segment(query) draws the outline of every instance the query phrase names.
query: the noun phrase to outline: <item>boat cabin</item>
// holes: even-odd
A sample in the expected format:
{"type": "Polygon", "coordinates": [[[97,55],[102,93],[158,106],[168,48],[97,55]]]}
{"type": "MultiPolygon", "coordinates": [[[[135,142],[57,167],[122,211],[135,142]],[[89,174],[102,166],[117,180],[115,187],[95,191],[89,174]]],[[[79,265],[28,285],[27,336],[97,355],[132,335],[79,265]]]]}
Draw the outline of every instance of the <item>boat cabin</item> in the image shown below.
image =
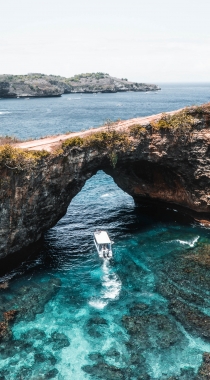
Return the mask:
{"type": "Polygon", "coordinates": [[[112,256],[112,246],[111,248],[112,243],[106,231],[98,231],[94,232],[94,242],[96,246],[97,252],[98,250],[99,257],[104,258],[111,258],[112,256]]]}

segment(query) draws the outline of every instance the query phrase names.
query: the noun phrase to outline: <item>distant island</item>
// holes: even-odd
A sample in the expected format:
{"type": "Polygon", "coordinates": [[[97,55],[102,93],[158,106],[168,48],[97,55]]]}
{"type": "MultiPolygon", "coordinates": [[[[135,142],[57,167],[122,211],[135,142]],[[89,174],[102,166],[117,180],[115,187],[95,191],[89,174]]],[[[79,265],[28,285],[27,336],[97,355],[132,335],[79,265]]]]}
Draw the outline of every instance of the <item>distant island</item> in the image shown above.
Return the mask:
{"type": "Polygon", "coordinates": [[[129,81],[125,78],[121,78],[121,79],[110,76],[109,74],[99,72],[97,73],[86,73],[73,76],[74,77],[67,78],[60,76],[40,74],[41,73],[30,73],[26,75],[10,75],[6,74],[0,75],[0,98],[13,98],[36,97],[57,97],[63,94],[78,93],[111,93],[131,91],[137,92],[138,91],[144,92],[161,90],[158,86],[153,84],[139,83],[129,81]]]}

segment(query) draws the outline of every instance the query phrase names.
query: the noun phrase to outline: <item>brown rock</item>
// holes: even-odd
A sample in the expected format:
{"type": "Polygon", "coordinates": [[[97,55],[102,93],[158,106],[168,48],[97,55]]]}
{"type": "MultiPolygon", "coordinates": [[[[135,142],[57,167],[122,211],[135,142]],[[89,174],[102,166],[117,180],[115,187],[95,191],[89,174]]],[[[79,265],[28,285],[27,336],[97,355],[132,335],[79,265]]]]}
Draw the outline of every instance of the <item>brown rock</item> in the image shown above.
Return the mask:
{"type": "Polygon", "coordinates": [[[208,353],[204,353],[203,356],[203,361],[200,367],[197,375],[195,379],[196,380],[209,380],[210,378],[210,354],[208,353]]]}
{"type": "MultiPolygon", "coordinates": [[[[163,123],[164,127],[160,127],[158,123],[161,115],[127,121],[112,126],[119,137],[123,135],[124,140],[110,141],[105,140],[104,144],[84,146],[67,146],[62,152],[38,159],[35,164],[23,167],[13,168],[3,162],[0,167],[0,228],[1,232],[0,241],[0,258],[13,253],[38,241],[44,232],[56,224],[65,214],[68,206],[72,199],[81,189],[87,180],[99,170],[103,170],[112,176],[117,185],[133,197],[136,202],[164,202],[164,204],[176,204],[176,207],[204,220],[210,220],[210,154],[210,117],[210,104],[201,107],[188,109],[186,114],[190,116],[192,121],[188,128],[183,121],[184,125],[167,126],[163,123]],[[126,140],[127,144],[122,143],[126,140]]],[[[53,146],[60,146],[60,136],[55,139],[49,139],[20,144],[18,146],[23,148],[27,146],[32,150],[36,149],[52,151],[53,146]]],[[[80,133],[80,137],[85,137],[95,131],[80,133]]],[[[177,115],[179,121],[179,112],[173,112],[169,116],[177,115]]],[[[62,141],[70,137],[62,135],[62,141]]],[[[98,132],[107,130],[102,127],[98,132]]]]}

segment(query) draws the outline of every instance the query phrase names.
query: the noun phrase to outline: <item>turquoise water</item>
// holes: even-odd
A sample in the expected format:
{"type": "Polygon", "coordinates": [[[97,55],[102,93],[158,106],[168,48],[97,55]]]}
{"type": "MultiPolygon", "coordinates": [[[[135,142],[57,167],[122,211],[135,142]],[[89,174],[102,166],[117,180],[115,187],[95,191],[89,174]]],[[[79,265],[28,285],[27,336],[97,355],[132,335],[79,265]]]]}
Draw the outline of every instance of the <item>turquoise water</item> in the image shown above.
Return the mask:
{"type": "MultiPolygon", "coordinates": [[[[111,178],[103,172],[99,172],[88,181],[80,193],[73,199],[66,215],[45,236],[39,252],[25,260],[14,269],[5,269],[5,273],[1,278],[1,285],[8,281],[8,287],[0,288],[0,309],[3,321],[3,312],[18,309],[15,319],[9,323],[9,328],[5,338],[0,341],[0,379],[11,380],[15,379],[34,380],[51,378],[60,380],[107,379],[135,380],[140,379],[165,380],[172,376],[184,380],[192,380],[201,364],[203,352],[210,352],[210,338],[203,319],[200,329],[193,316],[210,316],[209,292],[210,288],[210,275],[208,265],[197,260],[204,252],[208,252],[210,241],[210,234],[208,230],[198,225],[188,217],[179,214],[176,210],[145,206],[136,207],[132,198],[117,187],[111,178]],[[113,249],[113,261],[107,262],[99,259],[93,241],[93,233],[96,228],[106,229],[114,242],[113,249]]],[[[186,87],[173,92],[169,100],[170,107],[180,101],[180,90],[183,98],[193,102],[197,87],[186,87]]],[[[31,104],[31,112],[33,116],[33,101],[16,100],[3,100],[9,109],[24,103],[31,104]]],[[[202,103],[208,96],[210,87],[204,86],[198,102],[202,103]]],[[[11,113],[1,129],[10,124],[12,129],[11,113]]],[[[100,120],[94,121],[94,111],[90,109],[91,121],[100,124],[100,120]]],[[[118,94],[124,97],[129,104],[129,94],[118,94]]],[[[42,99],[36,99],[37,104],[43,107],[42,99]]],[[[62,111],[60,118],[61,126],[64,115],[62,111]]],[[[130,104],[132,108],[133,96],[131,92],[130,104]]],[[[13,129],[17,122],[14,115],[13,129]]],[[[40,111],[40,123],[44,122],[40,111]]],[[[54,102],[65,101],[54,98],[54,102]]],[[[106,114],[109,119],[109,106],[106,114]]],[[[28,116],[24,116],[27,125],[28,116]]],[[[35,119],[34,129],[37,132],[35,119]]],[[[52,107],[52,99],[48,99],[52,107]]],[[[162,106],[167,104],[167,98],[162,106]]]]}

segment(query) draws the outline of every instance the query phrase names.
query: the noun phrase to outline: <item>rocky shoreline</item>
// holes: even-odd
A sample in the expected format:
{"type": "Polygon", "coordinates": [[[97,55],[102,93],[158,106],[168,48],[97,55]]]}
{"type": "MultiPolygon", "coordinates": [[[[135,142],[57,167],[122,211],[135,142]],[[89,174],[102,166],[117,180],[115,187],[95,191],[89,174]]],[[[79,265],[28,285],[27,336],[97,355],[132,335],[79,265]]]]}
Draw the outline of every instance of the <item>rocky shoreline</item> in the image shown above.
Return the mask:
{"type": "Polygon", "coordinates": [[[58,97],[63,94],[78,93],[90,94],[97,93],[111,93],[133,91],[135,92],[140,91],[157,91],[161,89],[155,84],[135,83],[123,78],[121,79],[113,77],[108,74],[100,73],[91,73],[76,75],[70,78],[60,77],[62,76],[47,75],[35,73],[24,75],[0,75],[0,98],[13,98],[48,97],[58,97]]]}

